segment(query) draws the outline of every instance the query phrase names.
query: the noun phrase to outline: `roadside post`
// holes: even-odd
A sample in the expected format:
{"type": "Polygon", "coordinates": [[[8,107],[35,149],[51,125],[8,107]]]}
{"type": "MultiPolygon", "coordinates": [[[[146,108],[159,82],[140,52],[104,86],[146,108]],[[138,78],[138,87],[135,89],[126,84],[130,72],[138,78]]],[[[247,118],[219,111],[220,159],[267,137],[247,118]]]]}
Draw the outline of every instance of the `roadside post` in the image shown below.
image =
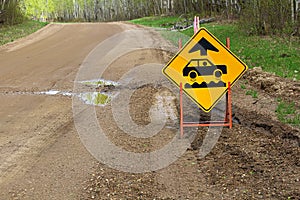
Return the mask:
{"type": "Polygon", "coordinates": [[[231,88],[241,76],[245,73],[248,68],[246,64],[230,51],[230,38],[226,38],[226,46],[220,42],[217,38],[206,29],[198,27],[199,18],[195,17],[194,24],[194,30],[197,31],[192,37],[167,64],[163,69],[163,74],[177,86],[180,90],[180,133],[182,137],[184,134],[184,127],[220,127],[220,126],[232,128],[232,111],[231,88]],[[184,93],[205,112],[209,113],[225,94],[226,98],[226,111],[224,120],[218,121],[184,122],[183,99],[183,93],[184,93]]]}
{"type": "Polygon", "coordinates": [[[200,18],[196,16],[194,18],[194,24],[193,22],[194,28],[194,33],[195,35],[198,31],[200,27],[200,18]]]}
{"type": "Polygon", "coordinates": [[[183,39],[179,38],[178,43],[179,51],[182,47],[182,40],[183,39]]]}

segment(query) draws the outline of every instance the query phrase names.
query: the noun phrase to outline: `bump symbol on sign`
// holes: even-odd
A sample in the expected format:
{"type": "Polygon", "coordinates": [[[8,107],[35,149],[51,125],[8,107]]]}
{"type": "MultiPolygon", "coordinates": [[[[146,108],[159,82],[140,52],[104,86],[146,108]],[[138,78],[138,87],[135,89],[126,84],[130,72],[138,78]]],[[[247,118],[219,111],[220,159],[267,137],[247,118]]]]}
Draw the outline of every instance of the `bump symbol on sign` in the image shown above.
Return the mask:
{"type": "Polygon", "coordinates": [[[192,59],[183,69],[183,76],[188,77],[190,77],[190,79],[193,83],[192,84],[186,83],[184,87],[188,89],[193,88],[205,88],[222,87],[226,87],[226,83],[221,80],[221,76],[224,74],[227,74],[227,66],[225,65],[214,65],[212,62],[207,59],[192,59]],[[205,81],[199,84],[196,81],[197,76],[212,76],[219,82],[211,81],[208,83],[205,81]]]}
{"type": "MultiPolygon", "coordinates": [[[[198,89],[203,88],[226,87],[227,84],[221,80],[221,78],[223,74],[227,74],[227,66],[225,65],[215,65],[207,58],[205,59],[192,59],[183,69],[183,76],[188,77],[186,76],[190,77],[190,79],[192,83],[186,83],[184,87],[187,89],[198,88],[198,89]],[[204,81],[200,83],[196,82],[196,78],[199,76],[212,76],[212,78],[216,78],[209,81],[204,81]]],[[[199,41],[188,53],[192,53],[200,51],[200,56],[207,57],[209,51],[219,52],[219,51],[216,47],[203,37],[199,41]]]]}

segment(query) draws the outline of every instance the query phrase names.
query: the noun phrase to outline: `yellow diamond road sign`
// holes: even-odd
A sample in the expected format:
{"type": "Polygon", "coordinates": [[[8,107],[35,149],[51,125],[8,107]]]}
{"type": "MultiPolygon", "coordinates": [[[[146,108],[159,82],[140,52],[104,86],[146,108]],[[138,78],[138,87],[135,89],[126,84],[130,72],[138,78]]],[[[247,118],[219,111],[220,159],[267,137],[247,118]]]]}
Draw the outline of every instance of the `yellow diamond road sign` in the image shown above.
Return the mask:
{"type": "Polygon", "coordinates": [[[204,28],[201,28],[163,69],[163,73],[178,86],[182,83],[184,92],[205,112],[209,112],[217,103],[228,90],[228,82],[232,85],[241,77],[248,68],[240,59],[236,56],[214,36],[204,28]]]}

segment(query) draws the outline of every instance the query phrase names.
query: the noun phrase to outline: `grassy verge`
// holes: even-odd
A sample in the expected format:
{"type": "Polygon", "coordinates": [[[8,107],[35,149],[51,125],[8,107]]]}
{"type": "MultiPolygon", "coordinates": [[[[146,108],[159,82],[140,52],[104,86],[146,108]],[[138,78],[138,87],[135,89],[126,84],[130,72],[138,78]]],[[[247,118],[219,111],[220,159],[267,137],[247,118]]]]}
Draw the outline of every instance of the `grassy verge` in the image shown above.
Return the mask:
{"type": "MultiPolygon", "coordinates": [[[[270,37],[252,36],[248,36],[241,32],[236,24],[208,24],[204,26],[218,38],[223,42],[226,40],[226,37],[230,37],[231,41],[231,50],[246,63],[247,63],[249,67],[261,67],[265,71],[274,73],[279,76],[289,78],[300,80],[300,74],[299,70],[300,62],[300,42],[293,38],[270,37]]],[[[184,33],[190,35],[193,34],[192,30],[188,30],[184,33]]]]}
{"type": "Polygon", "coordinates": [[[279,120],[285,123],[291,124],[300,127],[300,114],[297,110],[295,103],[287,103],[279,99],[278,101],[278,105],[276,111],[277,116],[279,120]]]}
{"type": "Polygon", "coordinates": [[[179,17],[173,16],[170,16],[166,17],[147,17],[131,20],[132,23],[138,24],[151,27],[169,28],[171,27],[177,22],[178,18],[179,17]]]}
{"type": "MultiPolygon", "coordinates": [[[[229,24],[209,23],[202,26],[206,28],[212,33],[222,42],[225,43],[227,37],[230,37],[231,41],[231,50],[251,68],[256,67],[260,67],[265,71],[274,73],[279,76],[296,80],[300,80],[300,43],[299,39],[275,37],[248,36],[239,30],[239,27],[233,23],[229,24]]],[[[161,25],[167,24],[169,25],[176,22],[176,17],[169,17],[162,20],[160,16],[156,22],[155,17],[148,18],[143,18],[131,21],[134,23],[154,27],[162,27],[161,25]]],[[[163,31],[162,35],[167,39],[177,45],[179,34],[173,31],[163,31]]],[[[193,29],[189,29],[182,32],[183,42],[187,41],[186,36],[191,37],[193,34],[193,29]]]]}
{"type": "Polygon", "coordinates": [[[46,23],[34,21],[28,20],[30,21],[25,21],[24,23],[12,26],[0,26],[0,45],[3,45],[7,43],[12,42],[18,39],[28,35],[38,30],[48,24],[46,23]]]}

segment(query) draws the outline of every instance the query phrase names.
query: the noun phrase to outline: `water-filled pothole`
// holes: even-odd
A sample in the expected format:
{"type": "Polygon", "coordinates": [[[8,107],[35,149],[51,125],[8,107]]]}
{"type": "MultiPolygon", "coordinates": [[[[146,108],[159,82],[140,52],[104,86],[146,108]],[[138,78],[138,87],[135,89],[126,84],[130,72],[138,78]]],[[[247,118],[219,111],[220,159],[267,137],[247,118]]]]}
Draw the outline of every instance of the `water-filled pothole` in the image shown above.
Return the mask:
{"type": "Polygon", "coordinates": [[[92,86],[92,88],[85,88],[83,89],[88,89],[81,92],[70,92],[57,90],[39,91],[9,91],[1,92],[0,90],[0,95],[39,95],[56,96],[60,96],[75,97],[79,98],[82,102],[89,105],[98,106],[104,106],[110,103],[113,97],[116,95],[117,91],[113,91],[113,88],[120,85],[119,83],[113,81],[101,79],[97,79],[93,80],[81,81],[79,83],[84,84],[82,85],[92,86]],[[101,91],[100,92],[98,87],[102,87],[106,89],[100,89],[101,91]],[[95,91],[97,88],[98,92],[95,91]]]}
{"type": "Polygon", "coordinates": [[[95,79],[91,80],[79,81],[79,83],[88,86],[93,86],[91,87],[98,90],[99,87],[102,87],[106,89],[105,93],[101,88],[101,91],[99,92],[85,92],[75,95],[78,96],[85,104],[97,106],[102,106],[106,105],[110,103],[114,95],[114,92],[111,91],[111,89],[120,85],[118,82],[110,81],[112,80],[99,79],[95,79]]]}
{"type": "Polygon", "coordinates": [[[112,95],[106,93],[94,92],[88,92],[86,93],[82,93],[78,95],[77,95],[85,104],[97,106],[102,106],[106,105],[111,102],[112,96],[112,95]]]}

